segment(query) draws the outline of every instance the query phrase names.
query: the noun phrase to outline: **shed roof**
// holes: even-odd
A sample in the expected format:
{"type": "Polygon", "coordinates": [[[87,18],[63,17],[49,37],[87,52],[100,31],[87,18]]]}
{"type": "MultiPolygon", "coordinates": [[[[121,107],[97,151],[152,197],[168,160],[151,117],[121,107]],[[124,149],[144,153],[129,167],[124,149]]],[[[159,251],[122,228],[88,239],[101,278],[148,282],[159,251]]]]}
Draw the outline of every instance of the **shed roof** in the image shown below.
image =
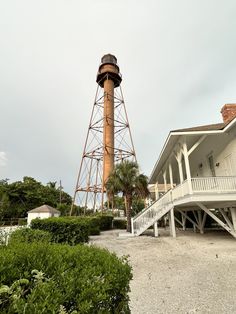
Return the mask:
{"type": "Polygon", "coordinates": [[[48,205],[45,204],[41,206],[36,208],[29,211],[27,212],[30,213],[50,213],[54,214],[56,213],[61,214],[59,213],[61,212],[56,209],[48,205]]]}

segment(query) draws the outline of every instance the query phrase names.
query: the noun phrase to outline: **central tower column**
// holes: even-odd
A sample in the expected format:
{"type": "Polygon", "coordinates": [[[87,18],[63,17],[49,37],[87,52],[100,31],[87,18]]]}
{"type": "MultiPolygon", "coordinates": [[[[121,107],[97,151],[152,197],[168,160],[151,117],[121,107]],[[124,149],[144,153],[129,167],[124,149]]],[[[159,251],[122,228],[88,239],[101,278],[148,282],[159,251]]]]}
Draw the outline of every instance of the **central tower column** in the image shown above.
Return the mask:
{"type": "Polygon", "coordinates": [[[116,56],[109,54],[103,56],[101,60],[101,64],[98,71],[97,78],[97,82],[104,90],[104,112],[103,135],[103,191],[105,191],[105,185],[108,178],[114,167],[114,89],[120,85],[121,81],[121,76],[119,72],[119,68],[117,64],[116,56]]]}
{"type": "Polygon", "coordinates": [[[104,136],[104,148],[103,173],[103,180],[104,184],[105,184],[108,178],[114,167],[114,82],[108,77],[104,82],[104,124],[103,128],[104,136]]]}

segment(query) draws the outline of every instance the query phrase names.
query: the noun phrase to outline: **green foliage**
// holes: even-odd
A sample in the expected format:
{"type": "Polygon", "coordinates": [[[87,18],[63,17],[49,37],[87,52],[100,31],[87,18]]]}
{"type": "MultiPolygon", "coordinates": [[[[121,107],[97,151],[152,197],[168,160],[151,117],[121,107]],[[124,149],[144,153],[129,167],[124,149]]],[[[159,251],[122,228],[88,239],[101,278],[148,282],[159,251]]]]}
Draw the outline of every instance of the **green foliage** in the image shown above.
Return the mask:
{"type": "MultiPolygon", "coordinates": [[[[5,218],[11,218],[26,217],[28,211],[36,207],[47,204],[56,208],[60,201],[60,192],[61,188],[56,188],[55,182],[49,182],[48,185],[44,185],[33,178],[29,177],[24,177],[23,181],[19,181],[9,184],[7,180],[0,180],[0,220],[5,220],[5,218]]],[[[61,203],[67,205],[71,204],[71,198],[68,194],[61,190],[61,203]]]]}
{"type": "Polygon", "coordinates": [[[103,215],[99,215],[89,216],[82,216],[74,217],[76,216],[68,217],[55,217],[44,219],[36,219],[32,220],[31,225],[31,229],[38,229],[51,232],[52,234],[52,241],[58,243],[66,243],[71,245],[75,245],[79,243],[88,242],[88,235],[99,235],[101,230],[110,230],[112,227],[112,223],[113,217],[110,215],[103,215]]]}
{"type": "Polygon", "coordinates": [[[129,282],[132,277],[131,270],[126,258],[119,258],[105,250],[81,245],[73,247],[66,245],[51,244],[39,242],[40,243],[23,243],[16,245],[10,245],[6,247],[0,247],[0,312],[4,314],[23,313],[27,314],[50,313],[104,313],[130,313],[128,302],[129,282]]]}
{"type": "Polygon", "coordinates": [[[99,226],[101,231],[109,230],[112,229],[112,225],[113,217],[112,215],[107,215],[101,214],[96,216],[98,218],[99,222],[99,226]]]}
{"type": "Polygon", "coordinates": [[[116,229],[126,229],[127,227],[127,221],[123,219],[114,219],[113,222],[113,228],[116,229]]]}
{"type": "Polygon", "coordinates": [[[132,216],[134,216],[144,209],[145,208],[145,204],[144,200],[137,196],[134,196],[132,202],[132,216]]]}
{"type": "Polygon", "coordinates": [[[84,216],[86,217],[80,217],[76,219],[82,219],[80,220],[86,221],[88,227],[89,233],[89,235],[99,235],[100,233],[100,221],[98,217],[88,217],[84,216]]]}
{"type": "Polygon", "coordinates": [[[46,231],[28,228],[22,228],[13,232],[10,236],[10,238],[9,243],[13,244],[14,243],[18,243],[25,242],[29,243],[34,242],[51,242],[52,238],[51,233],[50,233],[46,231]]]}
{"type": "Polygon", "coordinates": [[[75,245],[81,243],[88,242],[90,229],[88,220],[74,217],[51,217],[53,218],[41,219],[36,219],[32,220],[31,225],[31,229],[38,229],[46,231],[51,232],[52,236],[52,241],[56,243],[65,243],[71,245],[75,245]]]}
{"type": "Polygon", "coordinates": [[[108,195],[112,195],[116,194],[121,193],[123,194],[126,206],[127,226],[127,231],[130,232],[131,230],[131,226],[132,204],[134,197],[145,198],[149,194],[148,187],[148,180],[147,176],[139,173],[139,168],[137,163],[131,161],[125,160],[115,166],[113,171],[108,178],[106,184],[106,188],[108,195]]]}
{"type": "Polygon", "coordinates": [[[0,246],[3,245],[7,245],[7,243],[9,235],[9,231],[3,230],[5,229],[0,228],[0,246]]]}
{"type": "Polygon", "coordinates": [[[19,218],[18,221],[18,225],[21,226],[26,226],[27,224],[27,218],[19,218]]]}

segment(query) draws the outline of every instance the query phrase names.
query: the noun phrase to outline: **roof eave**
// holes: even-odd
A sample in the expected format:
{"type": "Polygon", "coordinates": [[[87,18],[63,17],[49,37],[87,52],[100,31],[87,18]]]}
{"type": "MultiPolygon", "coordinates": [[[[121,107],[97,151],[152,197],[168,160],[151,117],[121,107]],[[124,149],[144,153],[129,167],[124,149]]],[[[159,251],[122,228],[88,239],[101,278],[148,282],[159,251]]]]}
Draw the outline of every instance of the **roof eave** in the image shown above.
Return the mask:
{"type": "Polygon", "coordinates": [[[155,164],[148,181],[149,184],[155,184],[154,176],[156,173],[156,169],[158,165],[161,160],[167,146],[172,136],[185,136],[208,135],[219,134],[224,133],[230,130],[236,123],[236,118],[234,118],[230,123],[226,125],[223,129],[219,130],[215,130],[197,131],[182,131],[184,132],[178,131],[170,131],[168,136],[162,149],[158,159],[156,163],[155,164]]]}

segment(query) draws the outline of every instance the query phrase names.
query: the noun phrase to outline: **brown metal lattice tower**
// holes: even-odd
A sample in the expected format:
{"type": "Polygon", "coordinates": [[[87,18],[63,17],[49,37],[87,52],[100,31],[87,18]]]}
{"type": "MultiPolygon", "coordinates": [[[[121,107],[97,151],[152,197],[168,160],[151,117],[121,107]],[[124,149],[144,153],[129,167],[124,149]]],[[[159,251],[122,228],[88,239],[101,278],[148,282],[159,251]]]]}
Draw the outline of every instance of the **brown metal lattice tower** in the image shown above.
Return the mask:
{"type": "Polygon", "coordinates": [[[84,148],[74,195],[73,202],[81,207],[96,210],[103,209],[106,198],[105,184],[109,175],[112,171],[115,163],[120,162],[125,159],[136,160],[136,157],[126,110],[121,87],[120,84],[122,80],[116,57],[108,53],[102,57],[97,76],[97,89],[87,134],[84,148]]]}

